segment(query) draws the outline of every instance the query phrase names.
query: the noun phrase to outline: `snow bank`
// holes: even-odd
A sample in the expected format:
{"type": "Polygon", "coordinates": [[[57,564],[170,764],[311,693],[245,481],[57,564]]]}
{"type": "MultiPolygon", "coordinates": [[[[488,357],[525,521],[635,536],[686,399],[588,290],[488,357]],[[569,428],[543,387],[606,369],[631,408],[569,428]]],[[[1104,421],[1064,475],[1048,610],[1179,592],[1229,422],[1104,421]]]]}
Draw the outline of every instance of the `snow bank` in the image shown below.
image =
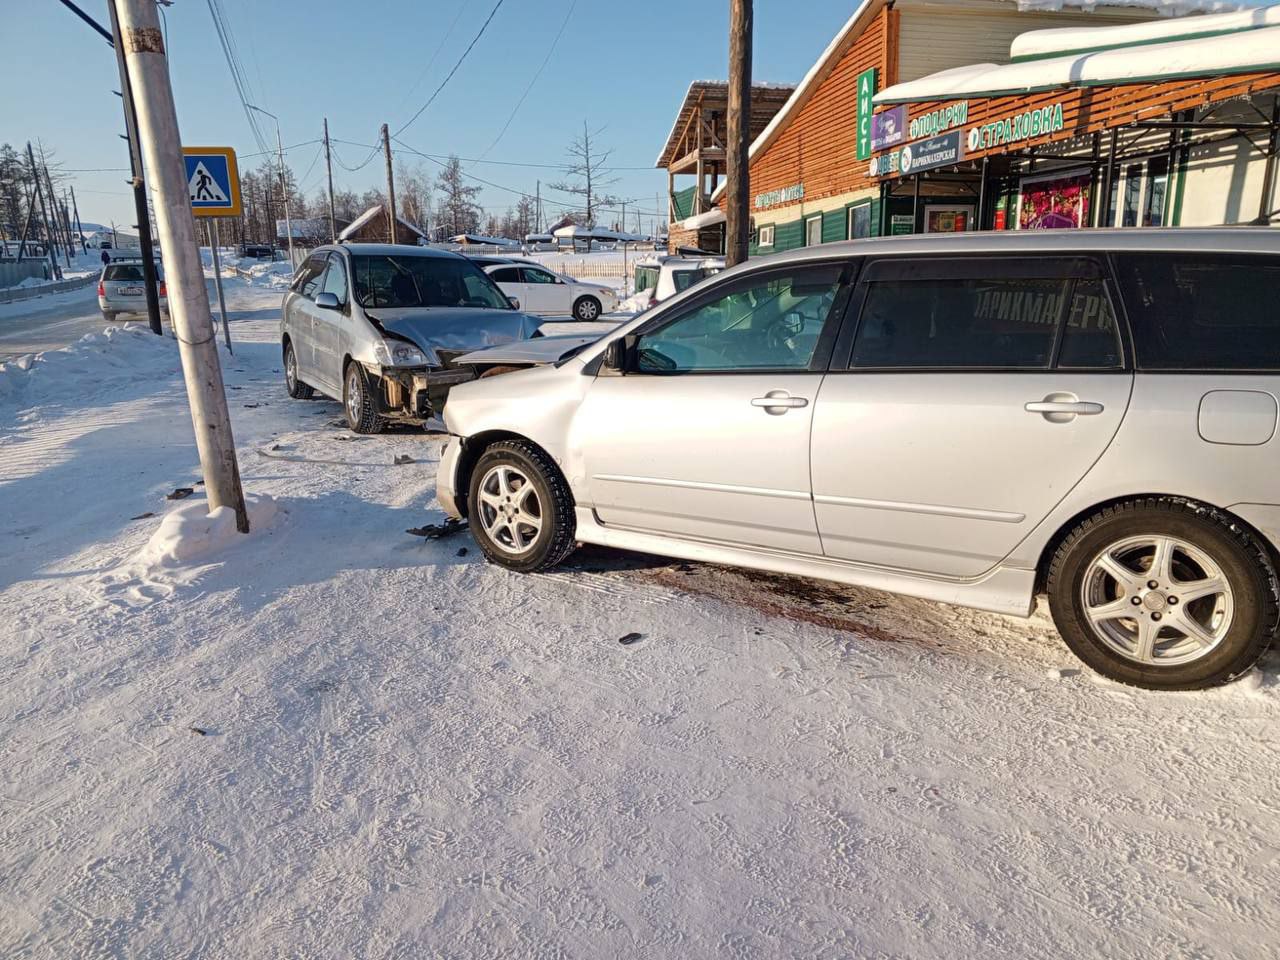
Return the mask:
{"type": "MultiPolygon", "coordinates": [[[[137,558],[138,562],[146,569],[178,567],[209,559],[238,541],[235,512],[229,505],[208,511],[206,502],[198,501],[178,507],[167,514],[137,558]]],[[[277,500],[267,495],[245,495],[252,534],[267,528],[278,512],[277,500]]]]}
{"type": "Polygon", "coordinates": [[[102,403],[102,390],[108,383],[125,382],[129,383],[177,373],[180,363],[174,339],[153,335],[146,325],[127,324],[123,326],[108,326],[99,334],[87,334],[71,346],[0,363],[0,414],[15,404],[31,405],[47,401],[64,401],[74,398],[92,398],[91,402],[102,403]]]}

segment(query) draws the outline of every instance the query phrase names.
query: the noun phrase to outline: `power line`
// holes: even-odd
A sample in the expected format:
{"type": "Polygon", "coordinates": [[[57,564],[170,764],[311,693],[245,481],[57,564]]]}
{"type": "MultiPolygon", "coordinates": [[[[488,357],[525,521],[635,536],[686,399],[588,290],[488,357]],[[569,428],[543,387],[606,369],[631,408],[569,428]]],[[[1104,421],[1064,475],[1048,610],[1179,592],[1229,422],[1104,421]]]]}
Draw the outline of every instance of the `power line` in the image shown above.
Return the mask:
{"type": "Polygon", "coordinates": [[[428,99],[410,119],[392,134],[393,138],[396,137],[416,121],[421,114],[426,110],[444,88],[460,67],[492,21],[498,10],[505,0],[498,0],[489,15],[474,38],[464,51],[460,58],[441,83],[428,99]]]}
{"type": "Polygon", "coordinates": [[[261,131],[253,112],[249,107],[253,100],[252,91],[240,65],[231,31],[220,5],[220,0],[207,0],[207,4],[239,99],[254,138],[261,151],[265,153],[269,152],[268,144],[261,131]]]}
{"type": "MultiPolygon", "coordinates": [[[[497,165],[524,168],[530,168],[549,169],[564,172],[567,165],[563,163],[554,163],[496,160],[466,157],[457,157],[461,162],[497,165]]],[[[612,166],[600,168],[602,172],[625,171],[651,171],[656,168],[650,166],[612,166]]],[[[332,142],[342,143],[363,148],[380,149],[379,145],[373,145],[331,137],[332,142]]],[[[421,154],[426,158],[436,160],[447,160],[452,159],[452,155],[430,154],[421,154]]]]}
{"type": "Polygon", "coordinates": [[[572,0],[568,10],[542,62],[514,107],[507,119],[501,131],[491,144],[482,152],[481,157],[485,156],[500,142],[534,86],[549,62],[576,8],[578,0],[572,0]]]}
{"type": "Polygon", "coordinates": [[[461,0],[452,22],[426,65],[413,85],[402,98],[396,109],[397,113],[416,93],[418,88],[426,78],[452,34],[463,13],[468,6],[468,0],[461,0]]]}

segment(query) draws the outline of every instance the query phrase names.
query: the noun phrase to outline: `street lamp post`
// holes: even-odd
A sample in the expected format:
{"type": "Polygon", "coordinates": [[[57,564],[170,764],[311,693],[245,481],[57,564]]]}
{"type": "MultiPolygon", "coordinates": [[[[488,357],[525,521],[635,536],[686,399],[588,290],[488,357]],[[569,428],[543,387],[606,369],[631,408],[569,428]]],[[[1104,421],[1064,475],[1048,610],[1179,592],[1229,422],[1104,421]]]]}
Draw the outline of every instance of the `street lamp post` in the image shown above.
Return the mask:
{"type": "Polygon", "coordinates": [[[284,205],[286,224],[288,249],[291,268],[296,266],[294,259],[294,240],[291,223],[291,215],[289,209],[290,197],[285,172],[284,159],[278,117],[263,108],[250,104],[246,104],[247,108],[253,110],[269,117],[274,121],[276,130],[279,168],[284,205]]]}

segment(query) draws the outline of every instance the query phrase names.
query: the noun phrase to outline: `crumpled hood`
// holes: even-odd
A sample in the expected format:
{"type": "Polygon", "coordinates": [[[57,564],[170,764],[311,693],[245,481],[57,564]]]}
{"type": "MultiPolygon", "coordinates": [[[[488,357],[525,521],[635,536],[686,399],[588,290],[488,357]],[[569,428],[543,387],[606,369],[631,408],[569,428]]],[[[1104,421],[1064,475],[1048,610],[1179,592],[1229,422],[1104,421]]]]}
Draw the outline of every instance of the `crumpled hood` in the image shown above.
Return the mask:
{"type": "Polygon", "coordinates": [[[466,354],[454,360],[458,365],[527,364],[541,365],[555,363],[582,347],[595,343],[600,339],[600,335],[540,337],[523,342],[490,348],[466,354]]]}
{"type": "Polygon", "coordinates": [[[438,363],[437,349],[471,351],[527,339],[538,329],[541,319],[520,311],[480,308],[435,307],[431,308],[374,308],[366,310],[366,315],[391,333],[409,339],[426,353],[433,363],[438,363]]]}

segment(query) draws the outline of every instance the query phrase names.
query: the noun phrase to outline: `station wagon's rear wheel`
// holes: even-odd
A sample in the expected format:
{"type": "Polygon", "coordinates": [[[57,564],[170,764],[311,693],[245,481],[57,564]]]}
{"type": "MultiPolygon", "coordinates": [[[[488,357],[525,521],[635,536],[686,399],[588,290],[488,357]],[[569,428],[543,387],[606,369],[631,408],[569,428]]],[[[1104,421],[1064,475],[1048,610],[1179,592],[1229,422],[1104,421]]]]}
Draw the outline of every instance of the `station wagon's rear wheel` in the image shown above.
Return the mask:
{"type": "Polygon", "coordinates": [[[496,443],[484,451],[472,472],[468,501],[468,521],[474,538],[489,560],[514,570],[530,573],[559,564],[573,549],[576,526],[572,496],[563,477],[553,461],[537,447],[522,441],[496,443]]]}
{"type": "Polygon", "coordinates": [[[284,368],[287,392],[292,399],[310,399],[314,392],[312,387],[299,380],[296,354],[292,342],[287,340],[284,349],[284,368]]]}
{"type": "Polygon", "coordinates": [[[1153,689],[1195,689],[1227,681],[1245,672],[1258,660],[1277,632],[1277,576],[1265,549],[1250,532],[1226,515],[1209,507],[1174,498],[1149,498],[1103,509],[1073,529],[1056,552],[1049,570],[1048,589],[1054,620],[1070,648],[1091,667],[1117,681],[1153,689]]]}

